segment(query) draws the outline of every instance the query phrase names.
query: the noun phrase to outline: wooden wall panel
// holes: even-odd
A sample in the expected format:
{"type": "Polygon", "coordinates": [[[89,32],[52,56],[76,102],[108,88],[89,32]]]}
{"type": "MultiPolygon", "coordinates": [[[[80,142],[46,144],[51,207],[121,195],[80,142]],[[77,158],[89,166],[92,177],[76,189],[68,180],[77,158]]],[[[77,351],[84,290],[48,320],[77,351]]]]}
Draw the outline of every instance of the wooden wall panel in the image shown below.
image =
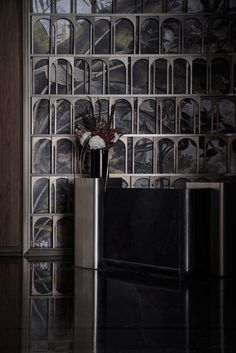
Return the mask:
{"type": "Polygon", "coordinates": [[[22,231],[22,107],[23,103],[22,96],[22,4],[20,0],[0,0],[0,251],[3,249],[20,249],[21,245],[22,231]]]}

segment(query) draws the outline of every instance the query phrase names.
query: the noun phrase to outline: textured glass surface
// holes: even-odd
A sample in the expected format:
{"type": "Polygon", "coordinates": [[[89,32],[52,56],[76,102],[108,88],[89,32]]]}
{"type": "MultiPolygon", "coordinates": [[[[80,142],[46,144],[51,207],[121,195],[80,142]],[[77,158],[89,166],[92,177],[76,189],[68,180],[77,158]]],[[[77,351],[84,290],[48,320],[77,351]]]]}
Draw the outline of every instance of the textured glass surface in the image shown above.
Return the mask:
{"type": "Polygon", "coordinates": [[[146,134],[152,134],[156,133],[156,101],[152,99],[147,99],[141,103],[139,109],[139,133],[146,134]]]}
{"type": "Polygon", "coordinates": [[[72,0],[56,0],[55,2],[54,0],[56,7],[56,12],[59,13],[70,13],[71,11],[71,4],[72,0]]]}
{"type": "Polygon", "coordinates": [[[229,99],[223,99],[219,101],[217,105],[218,127],[219,132],[224,134],[227,133],[235,133],[235,121],[236,117],[235,110],[235,103],[229,99]]]}
{"type": "Polygon", "coordinates": [[[51,292],[52,288],[52,263],[46,262],[39,262],[41,263],[34,264],[33,277],[33,285],[36,292],[42,294],[46,294],[51,292]]]}
{"type": "Polygon", "coordinates": [[[200,12],[204,12],[206,8],[206,5],[203,4],[206,3],[201,0],[188,0],[187,2],[188,8],[187,6],[188,13],[192,13],[193,11],[193,13],[196,12],[194,13],[200,12]]]}
{"type": "Polygon", "coordinates": [[[155,13],[162,12],[162,0],[143,0],[143,2],[144,12],[149,13],[155,13]]]}
{"type": "Polygon", "coordinates": [[[68,185],[68,180],[66,179],[61,178],[56,180],[56,213],[67,213],[68,211],[69,201],[68,190],[69,192],[68,185]]]}
{"type": "Polygon", "coordinates": [[[59,174],[72,174],[73,172],[73,145],[71,141],[67,139],[62,139],[57,142],[57,149],[56,168],[56,172],[59,174]]]}
{"type": "Polygon", "coordinates": [[[96,116],[101,118],[105,120],[108,120],[109,112],[109,100],[107,99],[100,99],[96,101],[95,106],[95,114],[96,116]]]}
{"type": "Polygon", "coordinates": [[[72,293],[73,289],[74,281],[74,268],[73,264],[65,262],[61,262],[57,264],[56,269],[57,278],[56,285],[56,290],[60,293],[64,293],[62,294],[68,293],[72,293]]]}
{"type": "Polygon", "coordinates": [[[202,94],[206,93],[207,89],[207,64],[205,60],[201,59],[195,59],[194,61],[193,59],[192,70],[192,90],[194,94],[202,94]]]}
{"type": "Polygon", "coordinates": [[[184,188],[186,187],[186,183],[190,182],[190,180],[186,178],[179,178],[177,179],[173,182],[172,187],[180,188],[184,188]]]}
{"type": "Polygon", "coordinates": [[[211,36],[210,37],[210,51],[214,52],[215,53],[225,53],[230,51],[230,47],[229,28],[229,22],[228,18],[218,18],[214,20],[213,20],[211,24],[210,25],[211,36]]]}
{"type": "Polygon", "coordinates": [[[185,20],[184,25],[184,53],[201,53],[202,51],[202,44],[203,46],[202,39],[202,34],[203,36],[202,29],[202,25],[200,21],[192,18],[185,20]]]}
{"type": "Polygon", "coordinates": [[[139,178],[141,179],[137,179],[134,184],[133,186],[136,188],[149,188],[150,186],[150,180],[146,178],[139,178]]]}
{"type": "Polygon", "coordinates": [[[61,54],[69,54],[73,52],[73,27],[72,23],[68,20],[64,19],[60,19],[56,21],[55,21],[54,25],[55,39],[55,43],[56,47],[55,49],[56,53],[61,54]]]}
{"type": "Polygon", "coordinates": [[[160,178],[156,179],[153,183],[153,186],[156,188],[168,188],[170,187],[170,183],[169,179],[165,178],[160,178]]]}
{"type": "Polygon", "coordinates": [[[199,111],[198,104],[192,99],[185,99],[181,101],[180,106],[180,133],[187,134],[191,133],[195,133],[198,126],[199,111]]]}
{"type": "Polygon", "coordinates": [[[180,30],[181,26],[179,21],[174,19],[168,19],[164,21],[163,25],[162,48],[163,53],[170,54],[177,54],[180,50],[179,46],[180,34],[180,30]]]}
{"type": "Polygon", "coordinates": [[[184,1],[182,0],[166,0],[166,11],[169,12],[179,13],[183,12],[183,7],[184,1]]]}
{"type": "Polygon", "coordinates": [[[158,149],[157,160],[157,173],[173,173],[174,171],[174,158],[175,154],[174,147],[174,143],[172,140],[168,139],[162,139],[158,142],[157,151],[158,149]]]}
{"type": "Polygon", "coordinates": [[[56,133],[59,134],[69,134],[70,132],[71,112],[71,105],[69,101],[62,99],[61,99],[57,101],[57,108],[56,113],[57,111],[56,117],[57,115],[56,129],[56,133]]]}
{"type": "Polygon", "coordinates": [[[49,300],[48,299],[40,298],[34,298],[31,303],[32,307],[31,317],[31,321],[30,324],[31,330],[30,334],[32,339],[44,339],[48,338],[48,304],[49,300]]]}
{"type": "Polygon", "coordinates": [[[50,52],[50,41],[51,37],[50,30],[50,21],[46,19],[42,19],[35,22],[33,29],[33,50],[35,54],[46,54],[50,52]]]}
{"type": "Polygon", "coordinates": [[[40,99],[35,103],[33,108],[34,124],[34,134],[49,134],[49,130],[50,126],[49,123],[50,105],[49,100],[45,99],[40,99]]]}
{"type": "Polygon", "coordinates": [[[79,54],[90,54],[90,49],[91,45],[90,41],[91,37],[91,24],[88,20],[84,19],[79,19],[77,22],[77,24],[75,33],[75,37],[76,53],[79,54]]]}
{"type": "MultiPolygon", "coordinates": [[[[63,338],[72,339],[73,338],[72,333],[73,311],[73,299],[69,298],[56,298],[55,301],[54,306],[55,314],[54,321],[55,319],[53,330],[54,335],[59,338],[63,338]]],[[[68,347],[68,350],[62,352],[69,353],[71,351],[68,347]]],[[[62,345],[60,344],[59,349],[60,349],[62,345]]],[[[63,342],[63,345],[65,345],[65,342],[63,342]]]]}
{"type": "Polygon", "coordinates": [[[158,21],[151,19],[147,19],[142,23],[141,30],[141,53],[144,54],[155,54],[159,53],[159,25],[158,21]]]}
{"type": "Polygon", "coordinates": [[[96,60],[92,60],[91,71],[91,82],[90,93],[93,94],[102,94],[106,93],[107,81],[107,66],[104,61],[94,59],[96,60]]]}
{"type": "Polygon", "coordinates": [[[221,93],[225,94],[229,92],[230,76],[230,69],[228,61],[222,58],[220,58],[212,61],[212,92],[215,93],[221,93]]]}
{"type": "Polygon", "coordinates": [[[162,101],[162,133],[167,134],[174,134],[176,129],[175,126],[175,109],[176,109],[175,105],[175,100],[171,99],[166,99],[162,101]]]}
{"type": "Polygon", "coordinates": [[[167,60],[163,59],[159,59],[154,62],[151,67],[151,81],[152,93],[155,94],[167,94],[168,90],[168,64],[167,60]]]}
{"type": "Polygon", "coordinates": [[[196,143],[192,140],[187,138],[179,141],[178,146],[178,172],[181,173],[196,173],[197,171],[197,148],[196,143]]]}
{"type": "Polygon", "coordinates": [[[183,94],[187,93],[188,87],[187,82],[186,84],[186,79],[188,76],[189,65],[186,60],[182,59],[176,59],[174,63],[174,93],[177,94],[183,94]]]}
{"type": "Polygon", "coordinates": [[[71,94],[72,92],[72,85],[71,87],[72,81],[71,82],[72,72],[72,68],[70,63],[66,60],[62,59],[58,59],[52,64],[51,69],[51,75],[50,79],[51,83],[51,94],[71,94]]]}
{"type": "Polygon", "coordinates": [[[42,59],[37,62],[34,67],[34,93],[37,94],[47,94],[48,92],[48,60],[46,59],[42,59]]]}
{"type": "Polygon", "coordinates": [[[81,122],[82,118],[87,115],[90,115],[92,112],[92,106],[90,102],[88,100],[84,99],[81,99],[75,102],[75,124],[81,122]]]}
{"type": "Polygon", "coordinates": [[[38,175],[43,174],[50,174],[52,170],[51,169],[51,149],[52,149],[51,145],[51,141],[47,139],[41,139],[34,144],[33,145],[33,153],[34,157],[33,168],[33,173],[38,175]]]}
{"type": "Polygon", "coordinates": [[[51,0],[32,0],[32,9],[34,13],[50,13],[51,9],[51,0]]]}
{"type": "Polygon", "coordinates": [[[52,247],[52,237],[53,231],[52,220],[46,217],[42,217],[35,222],[34,227],[34,245],[32,246],[39,248],[48,248],[52,247]]]}
{"type": "Polygon", "coordinates": [[[112,12],[112,0],[96,0],[96,12],[98,12],[107,13],[112,12]]]}
{"type": "Polygon", "coordinates": [[[74,221],[72,217],[63,217],[57,221],[57,248],[73,248],[74,242],[74,221]]]}
{"type": "Polygon", "coordinates": [[[33,212],[36,213],[48,213],[49,211],[49,180],[45,178],[41,178],[34,183],[33,188],[33,212]]]}
{"type": "Polygon", "coordinates": [[[210,174],[211,173],[225,173],[226,171],[226,160],[227,162],[226,148],[225,141],[219,138],[213,138],[207,143],[206,150],[206,172],[210,174]]]}
{"type": "Polygon", "coordinates": [[[126,68],[122,61],[118,60],[111,60],[109,64],[109,93],[112,94],[125,94],[126,92],[126,68]]]}
{"type": "Polygon", "coordinates": [[[134,0],[128,0],[130,1],[122,0],[116,0],[116,12],[119,13],[128,13],[132,12],[132,13],[136,11],[136,1],[134,0]]]}
{"type": "Polygon", "coordinates": [[[147,94],[148,92],[148,61],[143,59],[139,59],[141,60],[136,61],[133,66],[133,93],[136,94],[147,94]]]}
{"type": "Polygon", "coordinates": [[[77,94],[84,94],[88,93],[88,89],[89,73],[89,68],[88,63],[84,60],[76,59],[74,63],[74,93],[77,94]]]}
{"type": "Polygon", "coordinates": [[[132,109],[130,104],[127,100],[123,99],[120,99],[116,101],[115,108],[115,126],[118,128],[124,129],[125,133],[131,133],[132,131],[132,109]]]}
{"type": "Polygon", "coordinates": [[[94,1],[90,0],[77,0],[77,12],[78,14],[85,13],[91,13],[92,11],[92,2],[94,1]]]}
{"type": "Polygon", "coordinates": [[[120,141],[118,141],[112,148],[109,153],[110,155],[109,172],[112,173],[125,173],[125,148],[124,144],[120,141]]]}
{"type": "Polygon", "coordinates": [[[153,171],[153,142],[150,140],[145,138],[138,141],[135,146],[135,166],[134,164],[135,169],[135,173],[152,173],[153,171]]]}
{"type": "Polygon", "coordinates": [[[115,53],[124,54],[128,54],[128,53],[132,54],[134,51],[134,29],[133,25],[131,21],[125,19],[121,19],[116,22],[115,31],[115,53]]]}
{"type": "Polygon", "coordinates": [[[95,54],[108,54],[111,52],[110,43],[111,37],[110,22],[106,20],[97,20],[95,24],[95,54]]]}
{"type": "Polygon", "coordinates": [[[205,98],[207,99],[202,99],[201,104],[201,123],[200,125],[201,133],[210,133],[212,130],[212,112],[213,114],[212,107],[212,103],[211,99],[209,99],[205,98]]]}

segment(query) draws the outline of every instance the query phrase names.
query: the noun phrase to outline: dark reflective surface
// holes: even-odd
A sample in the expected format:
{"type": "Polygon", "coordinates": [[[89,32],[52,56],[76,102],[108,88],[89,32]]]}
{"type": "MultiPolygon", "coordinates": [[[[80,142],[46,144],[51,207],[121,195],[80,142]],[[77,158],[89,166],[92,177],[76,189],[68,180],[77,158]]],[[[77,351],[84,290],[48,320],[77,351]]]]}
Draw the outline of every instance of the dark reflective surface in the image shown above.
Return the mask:
{"type": "Polygon", "coordinates": [[[236,291],[233,279],[218,279],[214,278],[207,280],[197,279],[190,281],[181,281],[169,278],[151,277],[141,277],[136,274],[112,273],[80,269],[74,269],[73,264],[67,261],[51,261],[23,262],[19,259],[0,260],[0,277],[2,282],[0,293],[0,353],[46,353],[50,352],[73,353],[230,353],[236,353],[236,308],[235,301],[236,291]]]}

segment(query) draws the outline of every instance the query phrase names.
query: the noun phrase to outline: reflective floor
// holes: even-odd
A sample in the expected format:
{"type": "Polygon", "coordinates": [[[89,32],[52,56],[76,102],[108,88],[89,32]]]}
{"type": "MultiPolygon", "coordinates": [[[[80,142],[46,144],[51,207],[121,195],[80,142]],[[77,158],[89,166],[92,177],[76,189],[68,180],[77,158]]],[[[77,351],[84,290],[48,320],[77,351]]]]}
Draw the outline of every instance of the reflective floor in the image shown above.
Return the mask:
{"type": "Polygon", "coordinates": [[[50,262],[46,261],[28,262],[15,259],[6,261],[0,260],[0,276],[1,280],[0,299],[0,353],[44,353],[48,352],[75,353],[216,353],[236,353],[236,290],[232,279],[219,280],[215,279],[208,280],[181,281],[169,279],[151,278],[140,278],[126,275],[78,269],[74,270],[73,264],[65,261],[50,262]]]}

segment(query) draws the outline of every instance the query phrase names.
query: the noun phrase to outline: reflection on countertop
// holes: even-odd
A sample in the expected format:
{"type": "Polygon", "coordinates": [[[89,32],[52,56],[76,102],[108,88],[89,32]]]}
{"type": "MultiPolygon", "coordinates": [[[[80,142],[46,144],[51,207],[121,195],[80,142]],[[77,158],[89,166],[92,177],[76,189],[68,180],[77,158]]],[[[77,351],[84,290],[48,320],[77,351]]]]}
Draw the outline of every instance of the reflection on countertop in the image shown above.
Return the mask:
{"type": "Polygon", "coordinates": [[[0,353],[9,353],[151,353],[236,353],[236,312],[235,299],[236,291],[233,279],[221,279],[182,281],[176,279],[155,277],[146,278],[129,274],[87,270],[76,268],[70,261],[50,261],[46,259],[34,262],[18,259],[0,260],[0,276],[2,283],[0,294],[0,353]]]}

